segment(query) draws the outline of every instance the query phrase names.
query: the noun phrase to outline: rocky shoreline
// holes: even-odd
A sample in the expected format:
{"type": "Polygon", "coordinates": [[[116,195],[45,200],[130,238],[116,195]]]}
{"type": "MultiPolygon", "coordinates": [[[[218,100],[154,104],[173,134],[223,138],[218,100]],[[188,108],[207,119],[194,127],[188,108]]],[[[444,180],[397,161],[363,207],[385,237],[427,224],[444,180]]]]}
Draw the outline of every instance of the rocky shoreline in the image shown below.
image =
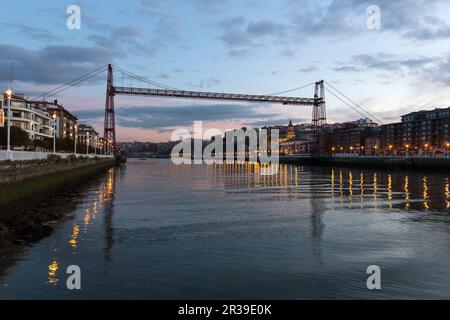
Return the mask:
{"type": "Polygon", "coordinates": [[[56,210],[49,210],[49,208],[57,208],[57,204],[62,201],[66,204],[75,204],[75,199],[79,196],[79,192],[75,191],[63,191],[42,201],[33,208],[24,209],[17,212],[20,214],[8,214],[6,218],[0,219],[0,246],[15,245],[21,245],[38,241],[49,235],[53,232],[53,224],[65,216],[64,212],[56,210]]]}
{"type": "MultiPolygon", "coordinates": [[[[38,241],[52,233],[54,223],[63,218],[66,214],[67,210],[58,210],[58,204],[63,203],[66,209],[68,204],[72,204],[76,207],[76,200],[80,195],[80,188],[82,184],[115,165],[115,161],[91,163],[83,167],[68,170],[65,172],[58,171],[53,173],[43,175],[42,177],[33,177],[34,181],[26,180],[10,185],[2,185],[3,191],[10,190],[9,192],[23,192],[24,196],[11,202],[1,206],[0,219],[0,247],[4,247],[10,245],[22,245],[38,241]],[[35,190],[36,183],[42,189],[37,192],[35,190]]],[[[5,199],[11,198],[10,196],[3,194],[5,199]]]]}

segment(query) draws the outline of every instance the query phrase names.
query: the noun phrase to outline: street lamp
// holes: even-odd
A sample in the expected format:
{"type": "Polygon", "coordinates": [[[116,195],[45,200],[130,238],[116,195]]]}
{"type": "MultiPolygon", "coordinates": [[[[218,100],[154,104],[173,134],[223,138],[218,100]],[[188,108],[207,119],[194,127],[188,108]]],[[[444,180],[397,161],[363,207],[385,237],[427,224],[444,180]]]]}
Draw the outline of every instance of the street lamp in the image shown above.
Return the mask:
{"type": "Polygon", "coordinates": [[[57,117],[55,113],[52,115],[53,123],[53,152],[55,155],[56,151],[56,117],[57,117]]]}
{"type": "Polygon", "coordinates": [[[75,133],[74,138],[74,153],[76,157],[77,154],[77,148],[78,132],[77,134],[78,126],[76,125],[75,124],[74,129],[75,130],[74,133],[75,133]]]}
{"type": "Polygon", "coordinates": [[[97,141],[98,137],[96,135],[94,138],[94,154],[97,155],[97,141]]]}
{"type": "Polygon", "coordinates": [[[89,155],[89,132],[86,132],[86,143],[87,147],[86,150],[86,154],[89,155]]]}
{"type": "Polygon", "coordinates": [[[8,160],[12,160],[11,146],[11,138],[10,134],[11,120],[11,100],[13,93],[14,92],[10,89],[7,89],[6,93],[7,99],[8,112],[7,113],[8,120],[7,121],[7,158],[8,160]]]}

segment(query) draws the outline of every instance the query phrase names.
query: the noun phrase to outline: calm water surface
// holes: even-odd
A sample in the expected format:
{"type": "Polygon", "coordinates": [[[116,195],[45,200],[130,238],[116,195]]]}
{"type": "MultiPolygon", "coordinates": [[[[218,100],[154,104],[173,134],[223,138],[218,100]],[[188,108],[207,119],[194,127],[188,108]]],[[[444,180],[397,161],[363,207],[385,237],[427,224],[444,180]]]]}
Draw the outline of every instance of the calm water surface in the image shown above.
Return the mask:
{"type": "Polygon", "coordinates": [[[450,189],[448,175],[344,169],[301,167],[281,165],[278,175],[260,176],[256,166],[245,164],[205,166],[173,166],[169,160],[150,160],[146,161],[131,161],[122,168],[113,169],[83,188],[83,195],[73,204],[65,204],[50,210],[62,210],[69,216],[57,223],[53,235],[27,248],[0,251],[0,298],[94,298],[208,299],[228,298],[241,299],[376,298],[450,298],[450,189]],[[366,289],[366,270],[369,265],[380,265],[382,272],[382,290],[375,292],[366,289]],[[76,264],[82,269],[82,291],[66,290],[67,266],[76,264]]]}

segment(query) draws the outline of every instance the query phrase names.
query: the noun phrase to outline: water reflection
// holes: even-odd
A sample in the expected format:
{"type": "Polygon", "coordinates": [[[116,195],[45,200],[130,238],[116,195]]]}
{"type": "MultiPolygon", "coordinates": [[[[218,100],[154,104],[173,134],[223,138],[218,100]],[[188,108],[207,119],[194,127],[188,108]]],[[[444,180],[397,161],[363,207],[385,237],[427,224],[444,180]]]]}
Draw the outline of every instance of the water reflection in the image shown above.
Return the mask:
{"type": "MultiPolygon", "coordinates": [[[[95,196],[91,205],[88,204],[84,209],[84,213],[82,216],[80,221],[76,221],[71,228],[71,232],[69,235],[68,242],[73,254],[76,254],[80,247],[84,237],[88,237],[90,231],[90,227],[95,223],[98,214],[102,213],[104,215],[105,245],[105,260],[109,261],[113,242],[113,229],[112,224],[113,208],[115,185],[116,168],[110,168],[105,179],[100,185],[97,192],[99,196],[95,196]],[[82,234],[80,234],[80,226],[82,226],[83,230],[82,234]]],[[[62,263],[57,256],[54,259],[48,267],[48,279],[47,283],[52,286],[56,286],[58,283],[57,273],[61,263],[62,263]]],[[[53,251],[57,254],[59,250],[58,243],[54,243],[53,251]]]]}
{"type": "Polygon", "coordinates": [[[339,168],[323,168],[315,170],[309,167],[306,171],[299,167],[282,164],[271,168],[255,163],[237,163],[221,165],[216,164],[210,167],[210,175],[216,176],[216,182],[222,176],[228,189],[246,189],[246,192],[251,192],[284,194],[286,199],[300,197],[302,193],[307,191],[312,182],[316,183],[313,192],[320,197],[328,197],[333,200],[330,206],[332,209],[336,204],[352,207],[356,204],[359,209],[370,208],[381,208],[411,210],[446,210],[450,208],[450,193],[449,178],[440,174],[431,174],[424,175],[420,173],[402,172],[389,172],[373,170],[363,170],[339,168]],[[329,179],[323,180],[324,170],[329,179]],[[354,201],[355,197],[359,197],[358,201],[354,201]],[[317,175],[318,181],[314,180],[317,175]]]}
{"type": "Polygon", "coordinates": [[[71,247],[75,249],[77,248],[79,232],[79,227],[76,223],[73,227],[72,234],[70,237],[69,243],[71,247]]]}
{"type": "Polygon", "coordinates": [[[108,173],[107,182],[103,191],[103,195],[104,213],[104,223],[105,241],[104,254],[106,262],[111,260],[111,253],[114,242],[114,230],[113,225],[114,205],[115,185],[116,171],[113,167],[108,173]]]}
{"type": "Polygon", "coordinates": [[[57,277],[57,272],[59,268],[59,263],[56,261],[58,260],[53,260],[51,264],[48,267],[48,279],[47,283],[52,286],[58,285],[57,284],[59,280],[57,277]]]}

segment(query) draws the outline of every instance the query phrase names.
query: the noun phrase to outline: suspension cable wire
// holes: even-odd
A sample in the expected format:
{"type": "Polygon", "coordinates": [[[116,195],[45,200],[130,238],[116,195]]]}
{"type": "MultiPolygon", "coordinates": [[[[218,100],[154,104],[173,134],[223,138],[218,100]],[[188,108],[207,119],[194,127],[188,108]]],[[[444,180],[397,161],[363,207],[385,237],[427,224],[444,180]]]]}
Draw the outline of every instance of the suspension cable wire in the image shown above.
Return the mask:
{"type": "Polygon", "coordinates": [[[80,83],[84,81],[83,79],[89,76],[94,73],[106,70],[106,65],[104,65],[92,71],[76,78],[53,89],[43,94],[32,99],[33,100],[37,100],[42,97],[43,98],[50,97],[54,95],[53,93],[67,86],[69,86],[76,82],[80,80],[82,80],[80,83]]]}
{"type": "Polygon", "coordinates": [[[346,105],[359,114],[364,117],[367,117],[367,115],[366,115],[359,110],[355,108],[355,107],[351,105],[347,102],[338,96],[332,91],[326,88],[325,89],[326,91],[331,94],[336,98],[346,105]]]}
{"type": "Polygon", "coordinates": [[[328,86],[329,86],[346,99],[362,110],[362,111],[366,113],[367,114],[363,116],[366,117],[368,115],[375,120],[380,124],[384,124],[382,121],[368,111],[360,105],[348,97],[347,96],[332,85],[329,82],[325,81],[328,86]]]}
{"type": "Polygon", "coordinates": [[[269,96],[275,96],[292,92],[294,91],[303,89],[307,87],[316,84],[313,82],[299,87],[283,91],[270,94],[266,94],[269,96]]]}
{"type": "Polygon", "coordinates": [[[99,71],[93,74],[88,77],[83,78],[76,82],[71,84],[72,85],[67,86],[56,91],[51,94],[46,96],[48,98],[56,95],[73,87],[77,86],[77,85],[93,78],[104,72],[104,70],[99,70],[99,71]]]}
{"type": "Polygon", "coordinates": [[[115,65],[112,67],[120,72],[138,80],[158,87],[170,90],[179,90],[179,89],[169,86],[150,80],[135,74],[131,72],[125,70],[115,65]]]}

